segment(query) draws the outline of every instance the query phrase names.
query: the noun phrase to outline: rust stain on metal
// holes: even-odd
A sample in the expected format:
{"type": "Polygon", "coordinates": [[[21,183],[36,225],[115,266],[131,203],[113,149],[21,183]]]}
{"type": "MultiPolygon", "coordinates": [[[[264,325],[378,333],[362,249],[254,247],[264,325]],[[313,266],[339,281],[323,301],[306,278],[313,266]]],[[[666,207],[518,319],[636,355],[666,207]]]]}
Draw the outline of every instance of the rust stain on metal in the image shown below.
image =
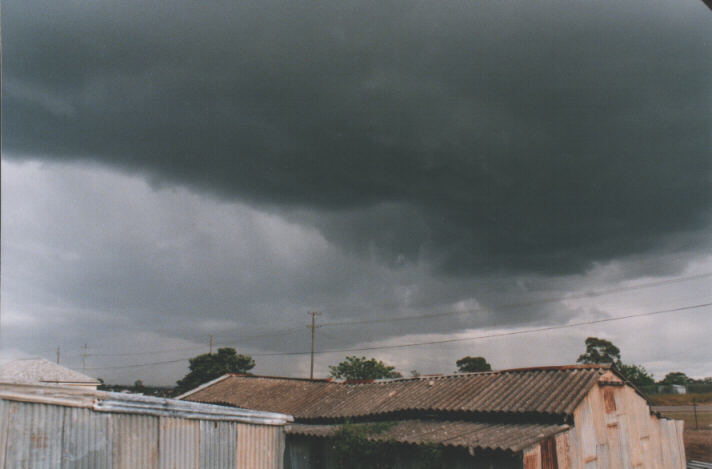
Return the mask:
{"type": "Polygon", "coordinates": [[[539,459],[537,454],[533,453],[525,455],[524,460],[524,469],[539,469],[539,459]]]}
{"type": "Polygon", "coordinates": [[[555,439],[552,437],[550,437],[540,443],[541,449],[541,469],[558,469],[558,462],[555,439]]]}
{"type": "Polygon", "coordinates": [[[616,411],[616,407],[614,389],[609,388],[605,388],[603,393],[605,410],[606,413],[611,413],[616,411]]]}
{"type": "Polygon", "coordinates": [[[31,448],[36,449],[41,449],[47,447],[47,436],[40,430],[36,431],[38,432],[33,432],[30,437],[30,442],[31,448]]]}
{"type": "Polygon", "coordinates": [[[569,431],[564,433],[558,434],[555,438],[557,458],[557,462],[560,469],[569,469],[572,467],[570,455],[571,449],[569,441],[573,432],[569,431]]]}

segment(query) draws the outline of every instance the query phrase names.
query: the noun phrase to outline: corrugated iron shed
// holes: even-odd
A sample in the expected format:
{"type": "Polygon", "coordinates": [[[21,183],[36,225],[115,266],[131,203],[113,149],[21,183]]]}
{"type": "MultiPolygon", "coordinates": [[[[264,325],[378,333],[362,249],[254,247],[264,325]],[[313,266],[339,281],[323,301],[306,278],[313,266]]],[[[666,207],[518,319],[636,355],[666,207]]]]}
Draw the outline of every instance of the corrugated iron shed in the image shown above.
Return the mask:
{"type": "Polygon", "coordinates": [[[235,421],[244,423],[268,425],[283,425],[294,420],[291,416],[279,413],[251,410],[232,407],[212,405],[134,394],[86,390],[74,388],[0,383],[0,399],[11,401],[88,408],[98,412],[122,413],[203,420],[235,421]]]}
{"type": "Polygon", "coordinates": [[[226,404],[252,409],[266,410],[294,415],[298,420],[339,419],[412,411],[531,414],[569,416],[591,388],[611,367],[607,365],[582,365],[578,366],[535,368],[393,380],[359,384],[239,375],[227,375],[207,386],[184,395],[184,399],[193,401],[226,404]]]}
{"type": "Polygon", "coordinates": [[[294,420],[288,415],[137,395],[57,387],[0,383],[0,469],[28,468],[43,469],[67,468],[86,469],[213,469],[218,468],[279,469],[283,468],[284,438],[284,425],[294,420]]]}
{"type": "MultiPolygon", "coordinates": [[[[568,425],[482,423],[462,421],[443,421],[408,420],[395,422],[392,426],[382,429],[376,429],[370,424],[353,424],[354,427],[359,427],[367,431],[367,438],[373,441],[395,442],[409,444],[436,444],[445,446],[462,447],[482,450],[518,452],[544,439],[569,429],[568,425]]],[[[332,436],[338,432],[342,425],[317,425],[293,424],[288,427],[287,434],[326,438],[332,436]]]]}

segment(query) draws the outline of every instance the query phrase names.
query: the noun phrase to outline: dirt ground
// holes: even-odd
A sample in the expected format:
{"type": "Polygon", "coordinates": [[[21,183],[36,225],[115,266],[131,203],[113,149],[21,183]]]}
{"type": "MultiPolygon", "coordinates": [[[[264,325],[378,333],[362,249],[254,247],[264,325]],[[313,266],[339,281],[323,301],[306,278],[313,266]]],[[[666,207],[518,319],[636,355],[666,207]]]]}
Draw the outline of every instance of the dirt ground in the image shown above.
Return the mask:
{"type": "Polygon", "coordinates": [[[687,460],[695,460],[707,462],[712,462],[712,430],[696,430],[693,429],[684,431],[684,438],[687,460]]]}

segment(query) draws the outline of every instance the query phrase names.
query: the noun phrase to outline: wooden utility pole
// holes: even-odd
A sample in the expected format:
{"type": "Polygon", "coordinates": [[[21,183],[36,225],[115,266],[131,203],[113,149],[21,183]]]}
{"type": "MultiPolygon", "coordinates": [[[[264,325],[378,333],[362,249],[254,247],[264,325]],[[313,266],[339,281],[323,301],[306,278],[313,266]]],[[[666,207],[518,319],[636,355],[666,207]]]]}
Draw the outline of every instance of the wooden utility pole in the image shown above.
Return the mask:
{"type": "Polygon", "coordinates": [[[210,355],[212,355],[213,351],[213,335],[210,335],[210,355]]]}
{"type": "Polygon", "coordinates": [[[88,353],[88,344],[85,343],[83,347],[82,362],[82,371],[84,374],[86,367],[86,360],[88,353]]]}
{"type": "Polygon", "coordinates": [[[321,315],[321,312],[310,312],[307,314],[311,315],[311,354],[310,377],[313,381],[314,363],[315,338],[315,330],[317,327],[315,322],[316,316],[321,315]]]}
{"type": "Polygon", "coordinates": [[[58,345],[56,353],[56,360],[57,364],[60,364],[60,348],[58,345]]]}

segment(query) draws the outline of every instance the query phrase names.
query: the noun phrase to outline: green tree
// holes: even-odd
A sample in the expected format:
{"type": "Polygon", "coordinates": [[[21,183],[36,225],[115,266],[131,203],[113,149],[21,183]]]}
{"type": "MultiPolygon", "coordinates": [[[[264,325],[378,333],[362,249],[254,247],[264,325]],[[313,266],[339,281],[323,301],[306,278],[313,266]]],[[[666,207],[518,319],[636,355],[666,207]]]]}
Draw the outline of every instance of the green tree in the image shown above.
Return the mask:
{"type": "Polygon", "coordinates": [[[635,365],[636,364],[627,365],[620,363],[619,368],[620,372],[624,375],[626,379],[636,386],[640,387],[655,384],[653,377],[643,366],[635,365]]]}
{"type": "Polygon", "coordinates": [[[246,373],[255,366],[254,360],[248,355],[237,354],[235,348],[219,348],[216,354],[203,354],[190,359],[189,371],[184,378],[178,381],[175,391],[178,394],[188,391],[204,383],[217,378],[227,373],[246,373]]]}
{"type": "Polygon", "coordinates": [[[712,384],[712,377],[704,377],[706,378],[696,379],[691,379],[691,382],[697,384],[712,384]]]}
{"type": "Polygon", "coordinates": [[[491,371],[491,365],[487,362],[485,358],[481,357],[475,357],[467,356],[455,361],[458,368],[458,372],[476,372],[491,371]]]}
{"type": "Polygon", "coordinates": [[[690,383],[690,379],[685,373],[681,372],[669,372],[660,383],[666,385],[686,385],[690,383]]]}
{"type": "Polygon", "coordinates": [[[589,337],[585,340],[586,352],[578,357],[577,362],[587,364],[602,364],[609,363],[620,367],[621,354],[619,349],[614,344],[607,340],[594,337],[589,337]]]}
{"type": "Polygon", "coordinates": [[[395,370],[395,368],[373,358],[369,359],[365,357],[347,356],[346,359],[335,366],[329,366],[331,372],[331,376],[338,379],[357,380],[365,380],[391,378],[399,378],[403,376],[395,370]]]}

